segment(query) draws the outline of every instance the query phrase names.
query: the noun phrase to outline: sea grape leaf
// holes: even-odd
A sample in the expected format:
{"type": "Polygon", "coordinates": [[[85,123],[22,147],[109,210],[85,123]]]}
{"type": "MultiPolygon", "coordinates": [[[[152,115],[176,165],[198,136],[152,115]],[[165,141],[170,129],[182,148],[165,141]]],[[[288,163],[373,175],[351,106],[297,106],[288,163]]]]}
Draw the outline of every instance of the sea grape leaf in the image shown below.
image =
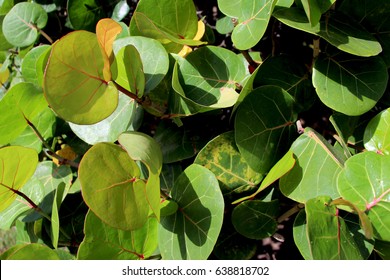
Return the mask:
{"type": "Polygon", "coordinates": [[[128,5],[126,0],[120,0],[115,6],[111,17],[113,20],[118,21],[118,22],[122,20],[129,14],[130,10],[130,6],[128,5]]]}
{"type": "Polygon", "coordinates": [[[145,193],[145,182],[140,179],[140,171],[136,163],[129,156],[127,152],[118,146],[110,143],[98,143],[88,150],[80,162],[79,172],[79,176],[82,188],[83,199],[90,209],[105,223],[115,228],[123,230],[133,230],[141,228],[146,222],[148,218],[149,205],[145,193]]]}
{"type": "Polygon", "coordinates": [[[232,32],[234,28],[233,18],[226,16],[223,17],[217,20],[216,25],[216,29],[218,33],[223,34],[227,34],[232,32]]]}
{"type": "Polygon", "coordinates": [[[264,86],[256,89],[249,94],[239,106],[237,112],[235,119],[235,138],[238,149],[245,160],[252,169],[262,174],[267,173],[271,168],[282,156],[288,150],[288,144],[292,126],[296,122],[297,115],[294,109],[294,100],[288,93],[281,88],[276,86],[264,86]]]}
{"type": "Polygon", "coordinates": [[[249,49],[256,45],[264,35],[274,7],[277,1],[273,0],[261,0],[257,1],[245,0],[232,1],[224,0],[218,0],[218,7],[224,14],[232,18],[237,18],[237,24],[234,28],[232,35],[232,40],[236,48],[243,50],[249,49]]]}
{"type": "Polygon", "coordinates": [[[320,21],[321,15],[327,11],[336,1],[337,0],[301,0],[302,5],[309,21],[311,24],[311,26],[315,26],[320,21]]]}
{"type": "Polygon", "coordinates": [[[220,184],[221,190],[224,195],[234,192],[240,192],[240,188],[245,190],[252,188],[261,181],[262,175],[251,169],[240,154],[234,140],[234,132],[230,131],[222,134],[210,141],[198,154],[194,161],[194,163],[204,166],[214,173],[220,184]]]}
{"type": "Polygon", "coordinates": [[[279,184],[281,192],[286,196],[298,202],[303,203],[312,198],[322,195],[326,195],[337,199],[340,195],[337,189],[337,177],[343,168],[346,159],[344,154],[340,153],[332,146],[319,134],[310,128],[306,128],[304,133],[294,141],[290,149],[294,154],[296,161],[294,167],[284,176],[280,179],[279,184]]]}
{"type": "Polygon", "coordinates": [[[372,151],[380,154],[384,154],[389,155],[390,153],[390,107],[389,109],[384,110],[370,120],[365,129],[363,138],[364,142],[364,146],[368,151],[372,151]]]}
{"type": "Polygon", "coordinates": [[[168,216],[176,213],[178,209],[178,205],[175,201],[171,200],[163,199],[160,204],[160,215],[163,216],[168,216]]]}
{"type": "Polygon", "coordinates": [[[147,166],[149,175],[146,185],[146,192],[145,194],[150,207],[159,221],[160,215],[160,181],[159,176],[162,169],[163,158],[160,146],[152,137],[140,132],[126,132],[119,136],[118,140],[121,145],[126,151],[130,157],[134,160],[140,161],[147,166]]]}
{"type": "Polygon", "coordinates": [[[390,2],[386,0],[376,0],[378,1],[363,0],[359,2],[359,5],[356,5],[356,1],[350,0],[342,1],[342,2],[338,10],[344,13],[358,21],[370,32],[377,38],[383,49],[383,51],[381,54],[387,65],[390,66],[390,2]]]}
{"type": "Polygon", "coordinates": [[[84,1],[76,0],[67,0],[67,8],[69,20],[73,28],[77,30],[81,29],[93,32],[95,31],[95,27],[99,20],[108,16],[107,14],[109,10],[102,2],[94,0],[82,0],[84,1]]]}
{"type": "Polygon", "coordinates": [[[167,53],[161,43],[156,40],[149,38],[138,36],[132,36],[119,39],[115,41],[113,47],[115,55],[124,47],[128,45],[133,45],[137,49],[140,56],[142,62],[143,70],[145,77],[145,93],[149,92],[158,86],[164,77],[167,73],[169,68],[169,58],[167,53]]]}
{"type": "Polygon", "coordinates": [[[13,46],[12,44],[7,41],[3,33],[2,28],[5,15],[0,15],[0,51],[4,51],[12,48],[13,46]]]}
{"type": "Polygon", "coordinates": [[[306,225],[307,235],[311,250],[312,258],[316,260],[332,260],[336,259],[349,260],[355,260],[364,259],[361,252],[343,218],[339,216],[339,210],[330,204],[332,200],[329,196],[320,196],[309,200],[308,200],[305,206],[306,218],[306,225]]]}
{"type": "Polygon", "coordinates": [[[42,87],[43,77],[44,72],[46,64],[45,61],[47,59],[50,52],[51,46],[47,45],[41,45],[31,49],[23,59],[21,69],[23,77],[26,82],[30,82],[39,87],[42,87]]]}
{"type": "Polygon", "coordinates": [[[173,187],[175,182],[178,177],[182,172],[182,167],[180,163],[174,163],[170,164],[163,164],[162,170],[160,174],[160,181],[161,183],[160,188],[163,192],[168,193],[170,192],[173,187]]]}
{"type": "Polygon", "coordinates": [[[314,65],[312,80],[317,93],[322,102],[329,107],[344,114],[352,116],[360,115],[370,110],[384,94],[387,86],[388,76],[387,67],[382,58],[376,56],[371,58],[357,57],[342,53],[339,53],[333,56],[325,56],[321,55],[316,61],[314,65]]]}
{"type": "Polygon", "coordinates": [[[194,4],[192,0],[185,0],[172,2],[171,0],[140,0],[133,14],[130,24],[130,34],[133,36],[142,36],[155,39],[161,42],[168,52],[176,53],[180,51],[184,45],[198,45],[203,43],[192,39],[196,36],[198,25],[198,21],[194,4]]]}
{"type": "Polygon", "coordinates": [[[46,98],[52,109],[62,118],[68,121],[79,124],[93,124],[98,122],[109,116],[113,112],[117,106],[118,100],[118,91],[114,85],[110,82],[105,80],[103,73],[104,64],[104,60],[95,34],[85,31],[76,31],[64,36],[53,45],[47,66],[44,78],[44,90],[46,98]]]}
{"type": "Polygon", "coordinates": [[[0,145],[5,145],[16,139],[26,128],[28,124],[27,120],[31,122],[47,107],[47,104],[42,93],[42,90],[29,83],[21,83],[17,84],[10,88],[7,93],[0,102],[0,111],[2,112],[0,115],[0,145]]]}
{"type": "Polygon", "coordinates": [[[1,260],[59,260],[59,256],[55,251],[44,245],[35,243],[30,244],[19,244],[12,247],[2,254],[0,257],[1,260]]]}
{"type": "Polygon", "coordinates": [[[7,41],[13,45],[19,47],[25,47],[29,46],[35,42],[39,35],[39,30],[45,27],[48,20],[48,16],[45,10],[39,4],[33,3],[24,2],[14,5],[13,7],[7,14],[4,19],[2,29],[3,29],[3,33],[7,41]]]}
{"type": "Polygon", "coordinates": [[[349,201],[355,205],[361,210],[367,212],[372,224],[374,231],[374,237],[386,241],[390,241],[390,219],[388,214],[390,205],[390,176],[387,171],[390,167],[390,155],[380,155],[373,152],[365,152],[353,156],[345,162],[345,167],[339,175],[337,185],[340,194],[344,199],[349,201]]]}
{"type": "Polygon", "coordinates": [[[112,19],[107,18],[99,20],[96,26],[96,35],[102,54],[104,62],[103,74],[105,81],[111,81],[111,65],[115,58],[113,51],[113,43],[118,34],[122,31],[122,27],[115,21],[112,19]]]}
{"type": "Polygon", "coordinates": [[[51,217],[51,236],[52,244],[55,249],[57,249],[58,245],[60,230],[60,223],[59,210],[63,199],[66,194],[66,190],[65,192],[66,185],[63,183],[59,184],[55,192],[52,206],[51,217]]]}
{"type": "Polygon", "coordinates": [[[248,196],[239,199],[233,202],[233,204],[236,204],[245,200],[252,199],[258,194],[283,176],[292,169],[295,164],[295,159],[293,154],[291,150],[289,150],[271,169],[261,183],[258,189],[252,194],[248,196]]]}
{"type": "Polygon", "coordinates": [[[387,242],[379,240],[375,240],[375,250],[382,259],[386,260],[390,260],[390,242],[387,242]]]}
{"type": "Polygon", "coordinates": [[[296,7],[285,9],[278,9],[273,14],[278,20],[287,25],[296,29],[304,31],[318,36],[324,39],[342,51],[355,55],[365,57],[378,55],[383,50],[380,44],[372,34],[365,30],[365,29],[361,24],[344,14],[339,12],[333,12],[321,19],[319,23],[314,26],[311,25],[306,16],[304,11],[296,7]]]}
{"type": "Polygon", "coordinates": [[[128,130],[132,130],[138,128],[137,123],[142,114],[142,109],[135,101],[124,94],[119,94],[118,105],[114,112],[107,118],[95,124],[89,125],[80,125],[72,123],[69,123],[72,130],[77,136],[88,144],[93,145],[99,142],[115,142],[121,133],[128,130]]]}
{"type": "Polygon", "coordinates": [[[278,223],[277,224],[276,218],[279,212],[279,200],[274,200],[269,202],[265,202],[258,200],[252,200],[241,203],[235,207],[232,214],[232,222],[237,232],[248,238],[260,240],[272,236],[276,232],[278,223]]]}
{"type": "Polygon", "coordinates": [[[112,68],[113,72],[113,80],[121,86],[127,90],[131,92],[140,98],[143,96],[145,88],[145,76],[143,72],[143,67],[140,55],[135,47],[131,45],[127,45],[118,51],[115,56],[115,66],[112,68]]]}
{"type": "Polygon", "coordinates": [[[77,259],[82,260],[136,260],[148,258],[153,253],[157,246],[157,237],[158,223],[157,219],[151,216],[143,226],[139,229],[131,231],[129,230],[125,231],[111,227],[102,221],[90,210],[87,214],[84,227],[85,235],[83,241],[80,245],[77,255],[77,259]]]}
{"type": "Polygon", "coordinates": [[[32,149],[19,146],[9,146],[0,149],[0,202],[1,200],[0,211],[2,211],[12,204],[12,202],[16,199],[17,195],[14,191],[18,191],[29,179],[33,174],[36,168],[38,161],[38,156],[36,151],[32,149]]]}
{"type": "Polygon", "coordinates": [[[224,203],[222,194],[219,188],[218,182],[213,173],[206,168],[196,164],[192,164],[178,177],[170,193],[171,198],[179,205],[179,210],[173,215],[161,217],[161,225],[159,229],[159,246],[163,259],[207,259],[213,249],[216,242],[222,226],[224,203]]]}

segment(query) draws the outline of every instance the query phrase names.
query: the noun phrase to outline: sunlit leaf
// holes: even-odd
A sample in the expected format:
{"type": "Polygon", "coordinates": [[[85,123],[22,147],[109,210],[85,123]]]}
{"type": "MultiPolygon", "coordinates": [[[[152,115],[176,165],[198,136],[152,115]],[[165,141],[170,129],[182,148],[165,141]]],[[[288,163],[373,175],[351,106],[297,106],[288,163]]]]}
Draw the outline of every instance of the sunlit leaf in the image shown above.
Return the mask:
{"type": "Polygon", "coordinates": [[[44,72],[46,64],[50,51],[51,47],[48,45],[40,45],[30,50],[24,58],[22,64],[21,70],[24,78],[26,82],[30,82],[34,84],[39,87],[42,87],[43,77],[44,72]]]}
{"type": "Polygon", "coordinates": [[[364,133],[364,146],[368,151],[372,151],[380,154],[384,154],[389,155],[390,153],[390,109],[386,109],[381,112],[373,118],[370,121],[366,127],[364,133]]]}
{"type": "Polygon", "coordinates": [[[5,260],[59,260],[59,256],[55,251],[44,245],[40,244],[32,243],[34,244],[22,244],[16,245],[12,247],[5,252],[0,256],[0,259],[5,260]]]}

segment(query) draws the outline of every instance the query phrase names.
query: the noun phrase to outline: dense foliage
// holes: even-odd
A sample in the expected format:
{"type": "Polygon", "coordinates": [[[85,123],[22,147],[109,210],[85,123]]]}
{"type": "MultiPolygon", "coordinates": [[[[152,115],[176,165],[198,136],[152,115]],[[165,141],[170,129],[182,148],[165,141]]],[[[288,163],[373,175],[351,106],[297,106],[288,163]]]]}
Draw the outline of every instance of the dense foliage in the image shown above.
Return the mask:
{"type": "Polygon", "coordinates": [[[266,240],[278,246],[293,246],[286,258],[323,259],[347,259],[390,258],[390,120],[388,74],[390,63],[390,0],[256,0],[181,1],[163,0],[40,0],[34,1],[0,0],[0,229],[17,228],[16,245],[0,255],[3,259],[251,259],[263,253],[266,240]]]}

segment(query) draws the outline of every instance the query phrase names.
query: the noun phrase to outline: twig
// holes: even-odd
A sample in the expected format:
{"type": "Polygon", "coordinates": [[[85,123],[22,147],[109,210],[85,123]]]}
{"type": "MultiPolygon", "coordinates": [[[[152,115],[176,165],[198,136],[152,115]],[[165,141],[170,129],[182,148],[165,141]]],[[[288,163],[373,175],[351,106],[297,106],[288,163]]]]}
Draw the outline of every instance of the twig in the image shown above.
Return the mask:
{"type": "Polygon", "coordinates": [[[288,218],[298,212],[302,209],[304,208],[304,204],[300,203],[294,206],[294,207],[290,209],[280,216],[277,220],[278,223],[281,223],[288,218]]]}

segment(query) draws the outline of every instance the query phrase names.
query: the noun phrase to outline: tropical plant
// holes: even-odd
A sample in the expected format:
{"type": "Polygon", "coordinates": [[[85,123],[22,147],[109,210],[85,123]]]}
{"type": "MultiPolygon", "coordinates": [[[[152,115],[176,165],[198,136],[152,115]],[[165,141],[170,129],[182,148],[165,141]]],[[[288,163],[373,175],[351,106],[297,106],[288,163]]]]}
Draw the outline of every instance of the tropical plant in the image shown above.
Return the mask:
{"type": "Polygon", "coordinates": [[[214,1],[219,10],[215,26],[211,15],[201,18],[198,1],[143,0],[137,1],[111,0],[46,0],[34,1],[4,0],[0,3],[0,229],[17,228],[16,245],[2,254],[1,259],[252,259],[260,250],[263,239],[292,241],[304,259],[345,259],[390,258],[390,120],[388,74],[390,63],[390,2],[386,0],[260,0],[214,1]]]}

